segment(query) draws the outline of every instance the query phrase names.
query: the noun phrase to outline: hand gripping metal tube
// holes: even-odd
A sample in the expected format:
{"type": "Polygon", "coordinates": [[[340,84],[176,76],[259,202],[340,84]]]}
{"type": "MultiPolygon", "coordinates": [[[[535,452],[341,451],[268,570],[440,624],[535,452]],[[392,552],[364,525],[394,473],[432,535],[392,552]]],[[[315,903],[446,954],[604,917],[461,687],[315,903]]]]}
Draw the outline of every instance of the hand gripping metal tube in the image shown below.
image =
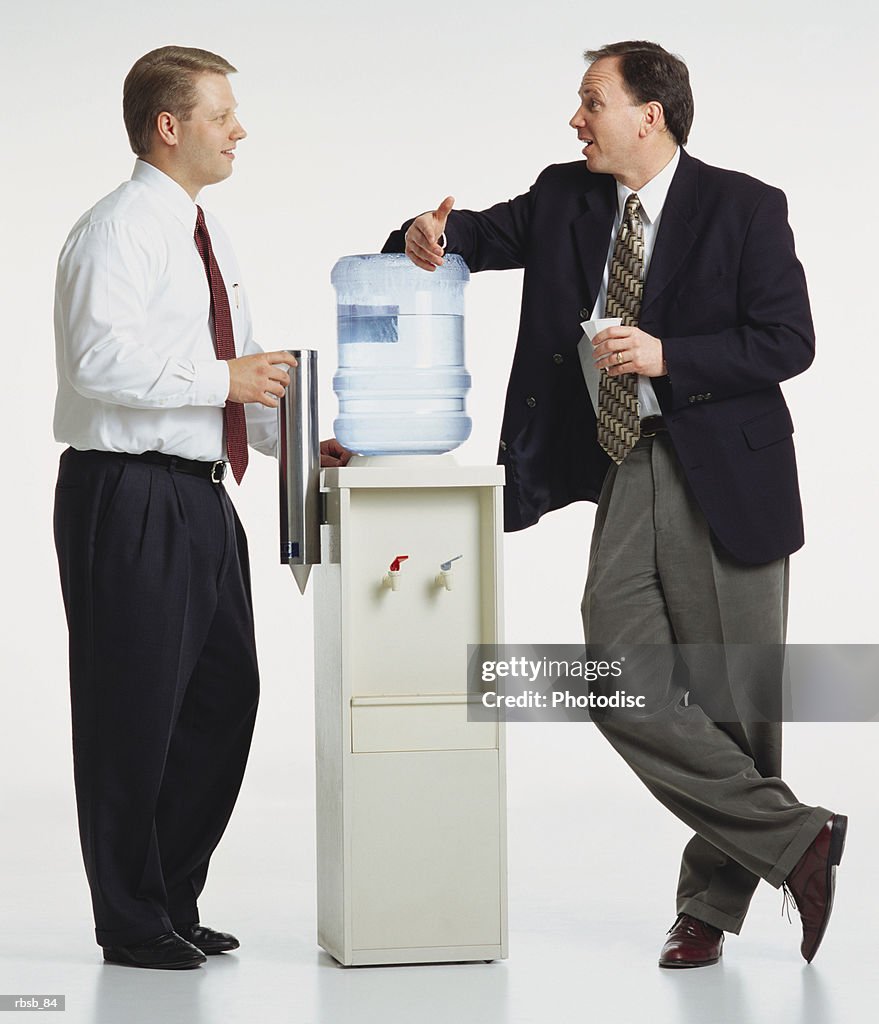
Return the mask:
{"type": "Polygon", "coordinates": [[[291,381],[279,406],[280,562],[289,564],[301,593],[305,591],[312,564],[320,564],[320,454],[318,428],[317,374],[317,352],[313,350],[289,350],[299,364],[289,369],[291,381]]]}

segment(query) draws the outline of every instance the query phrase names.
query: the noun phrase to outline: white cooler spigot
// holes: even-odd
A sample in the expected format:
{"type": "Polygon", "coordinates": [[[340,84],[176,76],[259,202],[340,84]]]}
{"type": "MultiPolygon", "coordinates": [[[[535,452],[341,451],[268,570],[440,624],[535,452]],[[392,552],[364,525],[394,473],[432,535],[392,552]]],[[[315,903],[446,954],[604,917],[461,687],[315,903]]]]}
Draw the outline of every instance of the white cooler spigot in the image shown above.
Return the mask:
{"type": "Polygon", "coordinates": [[[402,561],[408,559],[409,555],[398,555],[391,563],[388,571],[382,579],[382,585],[389,588],[393,591],[397,591],[400,587],[402,581],[400,577],[401,565],[402,561]]]}
{"type": "Polygon", "coordinates": [[[451,591],[453,586],[453,574],[452,563],[462,558],[462,555],[458,555],[440,564],[440,572],[435,578],[435,582],[438,587],[451,591]]]}

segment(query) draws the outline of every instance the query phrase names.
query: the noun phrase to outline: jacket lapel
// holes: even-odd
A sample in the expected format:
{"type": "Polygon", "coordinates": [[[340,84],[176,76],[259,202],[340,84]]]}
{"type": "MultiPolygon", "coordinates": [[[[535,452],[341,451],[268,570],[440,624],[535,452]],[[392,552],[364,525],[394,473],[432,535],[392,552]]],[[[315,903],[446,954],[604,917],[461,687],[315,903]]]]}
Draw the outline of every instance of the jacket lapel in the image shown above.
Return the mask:
{"type": "Polygon", "coordinates": [[[698,163],[682,149],[679,164],[671,183],[663,209],[658,232],[642,297],[641,316],[642,321],[650,307],[660,296],[674,278],[687,256],[697,236],[695,222],[698,209],[698,163]]]}
{"type": "Polygon", "coordinates": [[[614,179],[608,175],[596,175],[597,182],[583,195],[583,212],[571,222],[575,245],[581,262],[585,283],[584,306],[593,308],[600,289],[607,259],[607,248],[615,214],[616,190],[614,179]]]}

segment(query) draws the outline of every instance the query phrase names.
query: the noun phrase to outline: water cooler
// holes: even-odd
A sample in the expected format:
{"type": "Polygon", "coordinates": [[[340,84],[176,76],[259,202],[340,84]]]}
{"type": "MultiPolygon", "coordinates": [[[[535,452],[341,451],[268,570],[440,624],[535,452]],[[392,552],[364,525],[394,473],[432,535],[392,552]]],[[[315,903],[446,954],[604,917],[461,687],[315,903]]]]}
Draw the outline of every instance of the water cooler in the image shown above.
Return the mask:
{"type": "Polygon", "coordinates": [[[468,720],[467,644],[502,643],[502,467],[460,466],[449,452],[470,434],[463,401],[469,380],[463,367],[463,285],[469,273],[457,258],[432,276],[395,257],[347,257],[333,271],[339,302],[339,367],[334,383],[341,402],[336,437],[359,454],[346,466],[319,472],[320,533],[308,535],[308,496],[317,492],[314,356],[303,352],[282,412],[282,560],[290,564],[302,589],[310,563],[314,565],[318,943],[342,965],[492,960],[507,956],[505,770],[503,723],[468,720]]]}

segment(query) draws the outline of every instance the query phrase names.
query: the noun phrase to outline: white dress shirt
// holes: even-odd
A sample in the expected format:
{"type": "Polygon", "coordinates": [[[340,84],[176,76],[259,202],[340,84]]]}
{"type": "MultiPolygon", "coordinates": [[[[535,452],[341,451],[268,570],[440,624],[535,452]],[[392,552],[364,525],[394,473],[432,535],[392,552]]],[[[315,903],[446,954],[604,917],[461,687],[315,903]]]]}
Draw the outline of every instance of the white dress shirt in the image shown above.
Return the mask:
{"type": "MultiPolygon", "coordinates": [[[[644,240],[644,280],[646,280],[662,213],[670,185],[679,161],[680,150],[676,148],[674,155],[666,166],[637,192],[640,201],[644,240]]],[[[596,319],[604,317],[610,271],[615,241],[621,223],[626,201],[633,190],[617,182],[618,207],[611,233],[608,255],[601,288],[591,318],[596,319]]],[[[650,378],[639,374],[639,394],[640,416],[662,415],[650,378]]]]}
{"type": "MultiPolygon", "coordinates": [[[[206,462],[225,458],[222,412],[229,390],[229,368],[215,353],[208,280],[194,240],[196,205],[179,183],[148,163],[137,159],[132,177],[81,217],[66,240],[58,262],[55,297],[56,358],[58,386],[54,422],[55,439],[78,449],[130,452],[158,451],[206,462]]],[[[229,240],[217,221],[205,213],[212,246],[227,289],[237,356],[262,352],[253,339],[250,313],[240,274],[229,240]]],[[[277,410],[251,403],[245,405],[249,444],[268,455],[277,454],[277,410]]]]}

